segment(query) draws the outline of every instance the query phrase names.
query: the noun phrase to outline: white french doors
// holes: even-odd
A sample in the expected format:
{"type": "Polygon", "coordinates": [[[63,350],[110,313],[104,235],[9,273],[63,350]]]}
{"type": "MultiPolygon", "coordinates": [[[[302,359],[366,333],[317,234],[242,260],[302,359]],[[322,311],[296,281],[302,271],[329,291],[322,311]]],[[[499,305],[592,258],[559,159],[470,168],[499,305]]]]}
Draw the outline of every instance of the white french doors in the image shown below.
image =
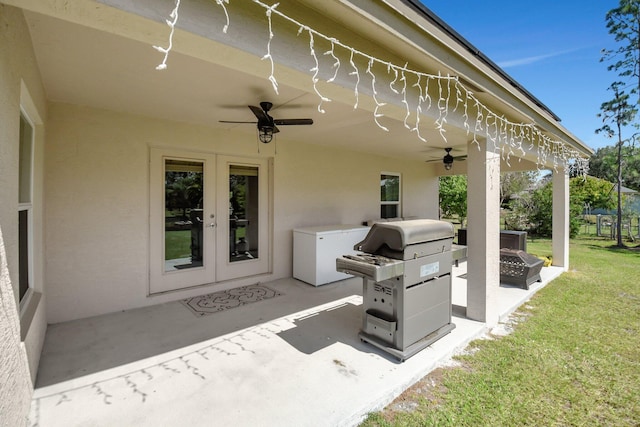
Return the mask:
{"type": "Polygon", "coordinates": [[[264,273],[269,271],[269,176],[267,160],[152,148],[150,154],[150,293],[154,294],[264,273]]]}

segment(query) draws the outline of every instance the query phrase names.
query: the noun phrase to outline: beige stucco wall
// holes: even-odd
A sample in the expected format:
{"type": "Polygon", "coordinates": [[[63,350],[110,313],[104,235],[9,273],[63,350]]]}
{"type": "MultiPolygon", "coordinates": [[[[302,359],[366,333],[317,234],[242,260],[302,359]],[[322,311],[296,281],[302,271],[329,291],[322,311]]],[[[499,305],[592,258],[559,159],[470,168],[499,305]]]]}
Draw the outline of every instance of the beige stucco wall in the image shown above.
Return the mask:
{"type": "Polygon", "coordinates": [[[292,275],[292,232],[293,228],[321,225],[348,224],[359,224],[369,219],[380,217],[380,192],[379,181],[381,172],[401,173],[402,215],[408,217],[438,218],[438,179],[430,175],[430,170],[422,161],[412,162],[348,151],[337,151],[293,141],[279,146],[275,162],[275,217],[274,221],[276,252],[281,258],[275,265],[275,272],[278,277],[287,277],[292,275]]]}
{"type": "MultiPolygon", "coordinates": [[[[41,297],[29,311],[32,315],[28,322],[21,322],[17,300],[18,264],[18,164],[19,120],[21,103],[29,100],[28,111],[43,120],[46,115],[45,97],[31,45],[30,36],[21,11],[0,4],[0,233],[0,361],[0,426],[24,426],[29,408],[32,386],[46,327],[44,312],[45,297],[41,297]]],[[[36,150],[34,154],[33,223],[34,237],[32,252],[36,260],[33,270],[33,289],[40,293],[44,292],[42,270],[42,241],[37,235],[42,228],[42,149],[44,126],[38,123],[36,131],[36,150]]]]}
{"type": "Polygon", "coordinates": [[[216,153],[256,154],[256,142],[235,139],[227,132],[217,133],[208,128],[152,119],[85,107],[54,103],[50,105],[46,155],[47,163],[45,185],[47,212],[46,222],[48,299],[50,323],[164,302],[202,293],[202,290],[192,290],[185,293],[148,297],[149,205],[149,149],[153,146],[216,153]]]}
{"type": "Polygon", "coordinates": [[[404,215],[437,218],[437,179],[430,180],[429,169],[421,162],[408,162],[347,151],[338,151],[284,139],[268,145],[257,144],[253,133],[231,132],[84,107],[55,103],[50,105],[47,135],[46,199],[47,209],[46,227],[49,322],[57,322],[169,301],[243,284],[242,280],[149,297],[148,292],[149,224],[149,147],[156,146],[223,154],[273,158],[273,273],[260,277],[261,282],[292,275],[292,230],[296,227],[333,224],[356,224],[379,215],[379,174],[383,171],[402,173],[404,215]]]}

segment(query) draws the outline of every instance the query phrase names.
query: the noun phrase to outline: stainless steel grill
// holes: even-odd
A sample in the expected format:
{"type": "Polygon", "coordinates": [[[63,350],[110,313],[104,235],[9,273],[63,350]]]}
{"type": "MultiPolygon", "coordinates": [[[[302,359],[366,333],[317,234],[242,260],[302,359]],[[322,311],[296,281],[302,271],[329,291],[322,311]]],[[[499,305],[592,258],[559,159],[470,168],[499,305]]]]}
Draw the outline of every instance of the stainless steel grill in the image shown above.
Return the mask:
{"type": "Polygon", "coordinates": [[[346,255],[336,260],[337,271],[363,277],[363,318],[362,329],[359,335],[361,339],[389,353],[403,361],[431,344],[455,328],[451,320],[451,270],[452,260],[451,247],[454,234],[452,224],[434,220],[412,220],[374,224],[364,240],[353,248],[362,253],[355,255],[346,255]]]}

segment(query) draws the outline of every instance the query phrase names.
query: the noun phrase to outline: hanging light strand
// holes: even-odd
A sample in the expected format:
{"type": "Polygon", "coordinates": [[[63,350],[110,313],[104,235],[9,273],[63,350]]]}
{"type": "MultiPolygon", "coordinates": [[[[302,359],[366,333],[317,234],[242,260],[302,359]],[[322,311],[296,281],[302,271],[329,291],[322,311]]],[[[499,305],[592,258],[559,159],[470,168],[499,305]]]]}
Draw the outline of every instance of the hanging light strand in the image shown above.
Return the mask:
{"type": "Polygon", "coordinates": [[[319,62],[314,46],[314,32],[310,31],[305,27],[307,29],[309,36],[309,45],[310,53],[314,60],[315,66],[309,70],[314,73],[312,77],[313,88],[316,93],[319,97],[320,101],[317,108],[320,113],[324,114],[325,110],[321,107],[323,102],[330,102],[331,100],[321,94],[316,84],[319,82],[318,76],[319,72],[319,62]]]}
{"type": "Polygon", "coordinates": [[[272,84],[274,90],[277,95],[278,93],[278,83],[275,77],[275,63],[273,57],[271,53],[271,44],[274,37],[273,29],[272,24],[272,13],[275,8],[280,4],[276,2],[272,7],[268,8],[265,13],[268,21],[268,26],[269,36],[267,44],[267,52],[262,58],[262,60],[269,60],[270,64],[271,71],[270,75],[268,79],[272,84]]]}
{"type": "Polygon", "coordinates": [[[229,0],[216,0],[216,3],[223,9],[226,19],[226,23],[223,28],[223,33],[227,33],[229,27],[230,21],[229,15],[226,6],[227,5],[229,4],[229,0]]]}
{"type": "Polygon", "coordinates": [[[155,70],[165,70],[167,67],[167,62],[169,54],[173,46],[173,38],[176,24],[178,20],[179,14],[180,0],[176,0],[175,7],[170,14],[171,20],[167,20],[165,21],[170,28],[169,40],[168,47],[164,48],[160,46],[153,46],[153,48],[160,52],[164,54],[163,62],[157,66],[155,70]]]}
{"type": "Polygon", "coordinates": [[[353,67],[354,71],[348,74],[351,75],[355,75],[356,77],[356,81],[354,87],[354,92],[355,98],[354,109],[357,109],[359,102],[359,93],[358,89],[360,81],[360,77],[359,70],[358,68],[354,62],[354,56],[355,52],[351,50],[350,57],[350,65],[353,67]]]}
{"type": "Polygon", "coordinates": [[[375,101],[376,106],[374,110],[374,120],[377,125],[384,131],[388,132],[389,130],[378,121],[379,118],[385,116],[379,112],[380,107],[382,107],[386,104],[379,101],[377,97],[376,82],[376,77],[371,68],[372,68],[374,61],[371,59],[369,62],[366,72],[368,74],[371,76],[371,81],[374,103],[375,101]]]}
{"type": "MultiPolygon", "coordinates": [[[[457,76],[425,73],[409,68],[408,63],[402,66],[375,57],[343,43],[334,37],[327,36],[278,10],[279,2],[270,6],[259,0],[251,1],[265,9],[269,28],[269,37],[267,43],[267,51],[262,59],[269,60],[271,64],[271,72],[268,79],[272,84],[275,92],[278,93],[278,85],[275,75],[275,63],[271,49],[274,36],[272,16],[275,15],[299,28],[298,35],[305,32],[309,37],[309,49],[315,65],[311,68],[313,89],[319,98],[318,111],[324,113],[323,104],[332,100],[323,95],[318,88],[320,68],[320,63],[315,50],[315,39],[321,39],[329,43],[331,47],[323,54],[332,58],[333,73],[326,83],[334,82],[337,78],[342,63],[336,52],[337,47],[349,51],[349,64],[353,70],[349,72],[349,76],[355,76],[354,91],[354,109],[358,108],[361,71],[356,62],[357,56],[367,63],[365,74],[371,77],[372,96],[375,103],[373,115],[375,124],[385,131],[389,130],[378,120],[384,116],[380,109],[387,104],[380,99],[377,89],[377,79],[374,70],[382,65],[393,78],[389,84],[389,89],[394,93],[402,96],[401,102],[406,108],[404,126],[412,132],[416,132],[419,140],[426,141],[420,134],[420,116],[431,110],[432,100],[429,91],[429,81],[434,80],[437,84],[438,99],[435,126],[442,139],[446,142],[446,126],[449,114],[457,111],[462,105],[461,115],[465,131],[472,134],[472,142],[480,148],[478,136],[483,136],[492,142],[505,161],[509,163],[511,157],[518,151],[525,156],[524,142],[529,142],[529,150],[537,153],[537,168],[549,163],[549,157],[555,170],[561,166],[574,169],[586,175],[589,159],[564,142],[552,140],[532,123],[517,123],[495,113],[485,105],[467,88],[462,84],[457,76]],[[408,76],[415,76],[417,83],[412,86],[417,90],[415,105],[416,118],[413,127],[408,124],[411,114],[411,109],[407,82],[408,76]],[[471,104],[476,111],[475,119],[469,118],[469,108],[471,104]],[[422,78],[427,82],[423,87],[422,78]]],[[[181,0],[176,0],[175,7],[166,23],[171,28],[168,47],[152,46],[165,55],[163,61],[155,69],[166,70],[168,56],[173,46],[173,38],[181,0]]],[[[227,8],[230,0],[215,0],[216,4],[222,7],[226,17],[226,23],[222,29],[225,34],[231,24],[227,8]]]]}

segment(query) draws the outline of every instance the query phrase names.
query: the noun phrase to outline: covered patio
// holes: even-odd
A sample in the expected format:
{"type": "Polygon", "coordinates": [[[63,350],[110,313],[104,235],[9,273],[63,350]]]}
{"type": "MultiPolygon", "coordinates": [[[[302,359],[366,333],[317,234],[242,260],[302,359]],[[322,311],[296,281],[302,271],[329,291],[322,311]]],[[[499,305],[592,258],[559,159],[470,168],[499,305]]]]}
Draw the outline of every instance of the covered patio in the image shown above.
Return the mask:
{"type": "Polygon", "coordinates": [[[566,129],[554,113],[417,0],[289,0],[267,5],[261,1],[161,0],[0,0],[0,90],[0,184],[0,333],[8,338],[0,343],[0,407],[17,426],[31,408],[31,422],[42,426],[55,421],[105,423],[125,413],[131,425],[166,421],[197,424],[220,418],[220,424],[251,423],[259,417],[267,422],[350,424],[377,408],[472,339],[486,332],[535,290],[500,287],[500,174],[507,171],[547,169],[553,172],[553,267],[544,269],[545,283],[569,268],[569,167],[581,170],[592,151],[566,129]],[[294,248],[295,229],[318,227],[356,227],[383,218],[439,219],[439,176],[454,174],[468,175],[468,258],[454,282],[455,331],[401,365],[358,341],[360,281],[312,287],[292,279],[296,260],[310,255],[294,248]],[[284,295],[226,312],[195,318],[178,300],[258,283],[271,285],[284,295]],[[449,151],[456,157],[453,163],[444,162],[449,151]]]}
{"type": "MultiPolygon", "coordinates": [[[[143,426],[172,425],[355,426],[370,412],[381,409],[412,384],[462,350],[471,341],[491,330],[485,323],[471,320],[464,316],[466,300],[466,261],[453,269],[454,331],[403,363],[358,339],[362,313],[362,280],[354,278],[316,288],[294,279],[276,280],[265,285],[283,294],[275,298],[201,317],[196,316],[179,302],[175,302],[63,323],[51,326],[48,331],[29,420],[32,426],[130,425],[143,426]]],[[[563,271],[557,266],[542,269],[543,282],[537,282],[528,290],[502,285],[496,299],[501,320],[505,321],[514,310],[563,271]]]]}

